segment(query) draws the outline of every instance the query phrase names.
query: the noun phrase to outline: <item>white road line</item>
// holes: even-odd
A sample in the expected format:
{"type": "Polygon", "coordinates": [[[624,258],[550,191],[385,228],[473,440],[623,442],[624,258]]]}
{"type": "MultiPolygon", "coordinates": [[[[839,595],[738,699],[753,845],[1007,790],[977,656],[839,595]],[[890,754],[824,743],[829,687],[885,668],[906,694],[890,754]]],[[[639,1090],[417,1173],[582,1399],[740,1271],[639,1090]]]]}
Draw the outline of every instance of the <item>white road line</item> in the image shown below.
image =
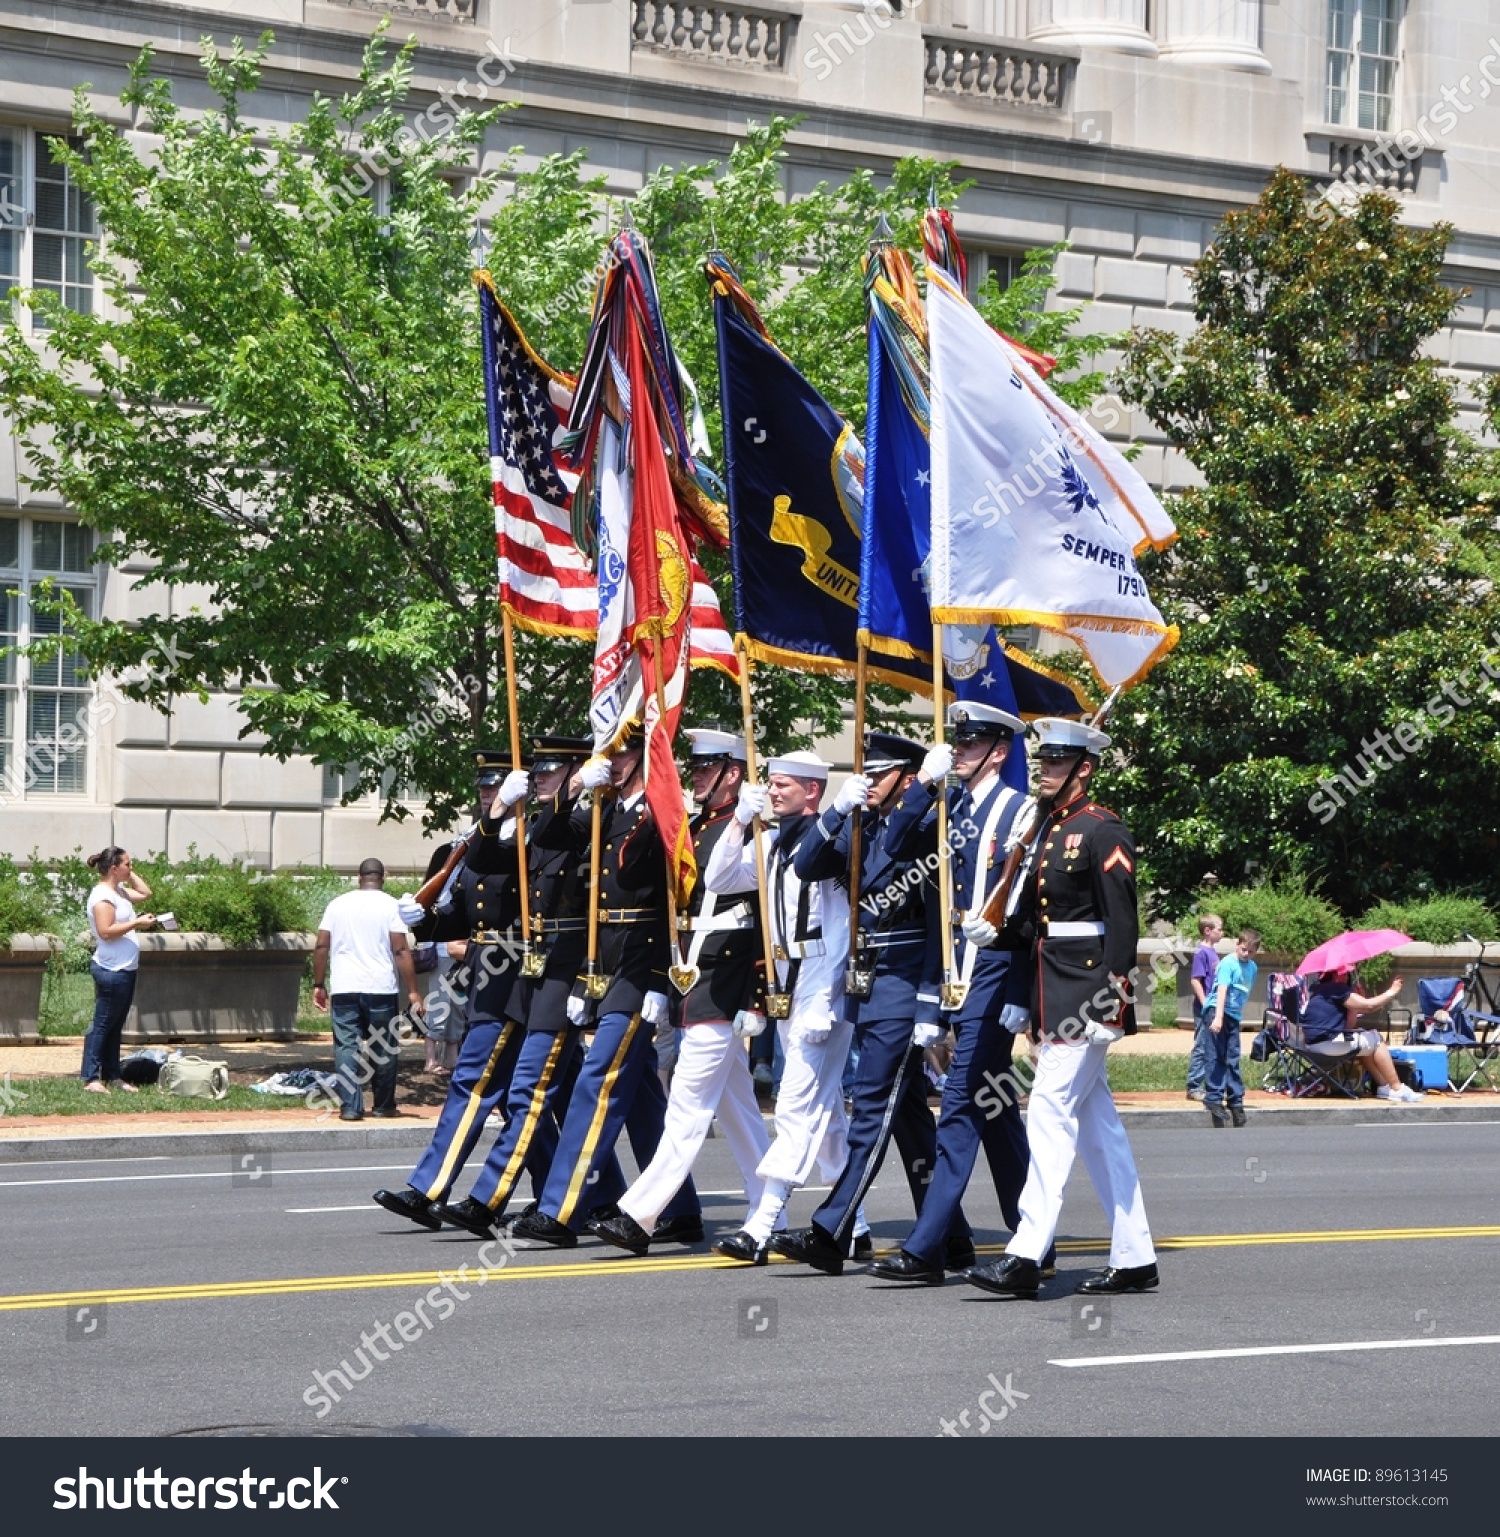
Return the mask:
{"type": "MultiPolygon", "coordinates": [[[[188,1172],[115,1176],[75,1177],[19,1181],[0,1181],[0,1189],[66,1184],[104,1183],[229,1178],[243,1171],[237,1170],[188,1172]]],[[[356,1166],[321,1168],[287,1168],[273,1167],[269,1172],[275,1177],[297,1174],[324,1174],[386,1172],[409,1170],[412,1165],[404,1163],[400,1165],[374,1166],[356,1166]]]]}
{"type": "Polygon", "coordinates": [[[311,1208],[288,1208],[284,1210],[288,1214],[315,1214],[359,1211],[372,1212],[380,1209],[372,1200],[356,1205],[315,1207],[311,1208]]]}
{"type": "Polygon", "coordinates": [[[1443,1122],[1400,1120],[1391,1119],[1383,1122],[1367,1123],[1353,1123],[1356,1127],[1367,1128],[1374,1127],[1408,1129],[1423,1129],[1484,1126],[1489,1127],[1500,1127],[1500,1121],[1490,1120],[1453,1121],[1443,1122]]]}
{"type": "Polygon", "coordinates": [[[1052,1359],[1047,1363],[1063,1367],[1085,1367],[1124,1364],[1143,1364],[1265,1356],[1485,1345],[1500,1345],[1500,1335],[1486,1336],[1430,1338],[1322,1343],[1200,1350],[1194,1351],[1052,1359]]]}

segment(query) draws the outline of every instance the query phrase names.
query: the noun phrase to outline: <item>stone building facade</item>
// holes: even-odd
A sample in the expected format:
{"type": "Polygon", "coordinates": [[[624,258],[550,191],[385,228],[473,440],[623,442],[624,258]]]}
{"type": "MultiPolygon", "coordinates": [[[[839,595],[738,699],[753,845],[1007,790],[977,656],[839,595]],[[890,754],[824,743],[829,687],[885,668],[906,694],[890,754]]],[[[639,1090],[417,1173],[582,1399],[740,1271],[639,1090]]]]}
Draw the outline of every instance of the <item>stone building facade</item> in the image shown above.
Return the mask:
{"type": "MultiPolygon", "coordinates": [[[[588,167],[627,195],[658,165],[724,154],[749,120],[799,113],[787,174],[790,192],[913,152],[951,160],[974,182],[957,219],[978,277],[1035,247],[1066,240],[1056,302],[1086,305],[1083,326],[1102,333],[1142,324],[1186,332],[1193,324],[1184,265],[1199,256],[1221,214],[1254,201],[1274,164],[1396,192],[1413,223],[1453,222],[1449,276],[1468,293],[1437,353],[1463,381],[1500,366],[1500,5],[1496,0],[764,0],[708,5],[671,0],[126,0],[8,0],[0,9],[0,285],[52,286],[71,304],[94,302],[85,256],[92,216],[47,154],[43,136],[66,129],[73,89],[83,81],[115,116],[128,62],[147,41],[189,105],[198,97],[198,38],[276,34],[262,88],[247,111],[268,125],[297,119],[311,93],[345,90],[379,15],[420,39],[416,99],[516,100],[485,153],[522,146],[524,159],[586,146],[588,167]]],[[[378,826],[375,804],[340,806],[340,779],[307,761],[276,764],[244,738],[234,696],[180,700],[166,716],[80,683],[61,644],[56,663],[0,662],[0,849],[18,856],[114,843],[181,856],[189,847],[257,862],[349,865],[373,850],[393,864],[417,863],[424,844],[416,822],[378,826]],[[59,725],[83,721],[82,741],[63,747],[59,725]]],[[[156,605],[131,585],[150,572],[92,568],[87,533],[27,488],[17,447],[0,424],[0,586],[0,640],[34,637],[25,592],[51,574],[96,611],[124,617],[156,605]]],[[[1193,475],[1142,420],[1120,411],[1115,433],[1141,441],[1147,477],[1170,490],[1193,475]]],[[[177,590],[172,603],[200,603],[203,594],[177,590]]]]}

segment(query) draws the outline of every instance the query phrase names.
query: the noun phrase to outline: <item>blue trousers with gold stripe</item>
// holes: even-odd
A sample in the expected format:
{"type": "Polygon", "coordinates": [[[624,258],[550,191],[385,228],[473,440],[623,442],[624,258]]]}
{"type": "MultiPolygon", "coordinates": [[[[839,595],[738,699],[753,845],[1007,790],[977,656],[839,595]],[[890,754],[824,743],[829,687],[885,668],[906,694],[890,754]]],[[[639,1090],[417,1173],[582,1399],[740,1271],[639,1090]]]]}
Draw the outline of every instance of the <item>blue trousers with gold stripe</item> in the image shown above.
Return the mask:
{"type": "MultiPolygon", "coordinates": [[[[616,1012],[602,1016],[572,1093],[550,1175],[539,1198],[539,1212],[577,1230],[592,1208],[609,1200],[601,1179],[621,1130],[626,1130],[637,1165],[643,1169],[654,1155],[663,1130],[667,1099],[658,1074],[653,1029],[637,1013],[616,1012]]],[[[696,1191],[690,1176],[661,1214],[658,1222],[702,1214],[696,1191]]]]}
{"type": "Polygon", "coordinates": [[[523,1043],[525,1028],[513,1021],[481,1018],[472,1021],[450,1079],[448,1095],[431,1141],[407,1183],[410,1187],[433,1200],[445,1200],[458,1174],[484,1128],[490,1114],[506,1095],[523,1043]]]}
{"type": "MultiPolygon", "coordinates": [[[[893,1136],[906,1172],[916,1211],[920,1217],[928,1184],[934,1179],[937,1155],[937,1131],[928,1107],[921,1053],[912,1047],[912,1021],[910,1017],[859,1022],[854,1037],[859,1050],[848,1136],[849,1157],[844,1170],[822,1205],[813,1213],[812,1222],[842,1245],[851,1237],[856,1213],[882,1164],[893,1136]]],[[[969,1236],[962,1212],[955,1209],[950,1230],[957,1239],[969,1236]]]]}

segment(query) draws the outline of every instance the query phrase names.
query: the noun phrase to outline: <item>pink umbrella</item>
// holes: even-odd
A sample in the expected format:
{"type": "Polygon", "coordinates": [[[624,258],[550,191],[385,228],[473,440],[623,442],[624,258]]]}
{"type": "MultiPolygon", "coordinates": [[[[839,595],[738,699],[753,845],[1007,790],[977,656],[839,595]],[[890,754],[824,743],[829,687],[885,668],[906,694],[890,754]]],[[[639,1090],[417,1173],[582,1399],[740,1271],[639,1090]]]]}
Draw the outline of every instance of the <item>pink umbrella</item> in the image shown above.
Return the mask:
{"type": "Polygon", "coordinates": [[[1297,968],[1299,975],[1340,970],[1412,942],[1410,936],[1393,929],[1348,931],[1320,945],[1307,954],[1297,968]]]}

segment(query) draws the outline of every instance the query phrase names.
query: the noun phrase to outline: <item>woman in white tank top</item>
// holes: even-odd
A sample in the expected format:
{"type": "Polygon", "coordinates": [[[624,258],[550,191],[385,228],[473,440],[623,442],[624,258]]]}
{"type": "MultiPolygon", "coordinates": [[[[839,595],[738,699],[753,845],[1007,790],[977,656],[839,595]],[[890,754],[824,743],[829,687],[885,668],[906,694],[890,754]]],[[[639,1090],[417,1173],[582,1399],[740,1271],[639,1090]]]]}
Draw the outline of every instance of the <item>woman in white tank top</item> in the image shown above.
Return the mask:
{"type": "Polygon", "coordinates": [[[99,872],[99,881],[91,890],[87,903],[89,923],[96,945],[90,968],[95,983],[96,1001],[93,1021],[85,1040],[81,1075],[89,1091],[106,1092],[108,1084],[115,1083],[128,1092],[137,1092],[120,1077],[120,1046],[123,1027],[133,1000],[139,957],[138,930],[155,924],[154,913],[136,914],[135,902],[150,899],[150,887],[134,873],[128,852],[112,846],[89,858],[88,864],[99,872]]]}

